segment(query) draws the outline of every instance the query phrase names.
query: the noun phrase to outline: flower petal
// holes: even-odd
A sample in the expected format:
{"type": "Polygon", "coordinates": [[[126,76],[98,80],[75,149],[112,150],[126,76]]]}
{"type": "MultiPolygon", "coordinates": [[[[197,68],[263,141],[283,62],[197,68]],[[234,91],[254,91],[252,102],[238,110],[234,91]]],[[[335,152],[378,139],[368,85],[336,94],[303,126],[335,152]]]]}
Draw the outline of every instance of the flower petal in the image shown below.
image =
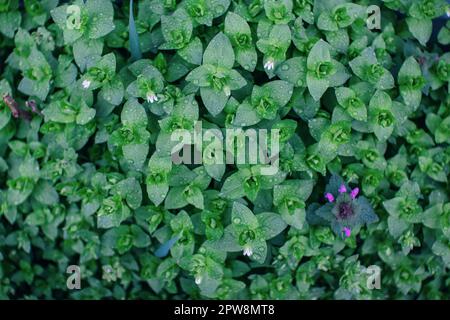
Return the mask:
{"type": "Polygon", "coordinates": [[[353,189],[350,194],[352,199],[356,199],[357,196],[359,192],[359,188],[357,187],[353,189]]]}
{"type": "Polygon", "coordinates": [[[346,237],[350,237],[351,235],[351,229],[346,227],[345,226],[343,230],[346,237]]]}
{"type": "Polygon", "coordinates": [[[327,193],[326,192],[325,197],[329,202],[334,202],[334,200],[335,200],[333,195],[331,193],[327,193]]]}

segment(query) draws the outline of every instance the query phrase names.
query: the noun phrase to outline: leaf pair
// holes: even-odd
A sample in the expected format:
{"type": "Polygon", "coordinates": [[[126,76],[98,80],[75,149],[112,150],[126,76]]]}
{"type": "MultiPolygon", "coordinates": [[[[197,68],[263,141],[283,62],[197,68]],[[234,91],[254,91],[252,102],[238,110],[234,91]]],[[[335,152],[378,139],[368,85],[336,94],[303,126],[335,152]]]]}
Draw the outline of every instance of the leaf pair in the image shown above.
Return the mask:
{"type": "Polygon", "coordinates": [[[209,43],[203,54],[203,64],[190,72],[186,78],[186,80],[199,87],[202,100],[205,106],[210,113],[215,116],[221,112],[227,103],[232,91],[242,88],[246,84],[246,80],[237,71],[232,69],[235,61],[235,55],[230,41],[226,35],[219,33],[209,43]]]}
{"type": "Polygon", "coordinates": [[[344,84],[348,79],[350,77],[345,68],[341,63],[333,59],[332,58],[330,52],[330,45],[321,39],[315,44],[308,55],[307,62],[307,71],[306,78],[307,86],[311,95],[316,101],[319,100],[328,88],[338,86],[344,84]]]}
{"type": "Polygon", "coordinates": [[[231,218],[232,224],[226,227],[223,238],[214,243],[214,247],[221,250],[234,252],[241,250],[253,260],[260,263],[265,261],[267,254],[267,246],[266,241],[276,236],[286,228],[286,224],[278,214],[270,212],[265,212],[255,215],[248,207],[236,201],[233,205],[231,218]]]}

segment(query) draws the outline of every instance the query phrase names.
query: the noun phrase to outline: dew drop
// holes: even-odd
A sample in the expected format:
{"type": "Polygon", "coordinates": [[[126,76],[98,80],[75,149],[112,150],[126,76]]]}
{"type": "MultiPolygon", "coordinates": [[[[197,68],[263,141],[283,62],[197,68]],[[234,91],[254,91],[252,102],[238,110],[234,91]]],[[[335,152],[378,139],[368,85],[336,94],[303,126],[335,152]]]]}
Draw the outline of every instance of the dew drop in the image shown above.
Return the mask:
{"type": "Polygon", "coordinates": [[[289,66],[287,64],[283,64],[281,68],[284,72],[285,71],[289,70],[289,66]]]}
{"type": "Polygon", "coordinates": [[[234,218],[233,221],[233,223],[238,224],[240,224],[241,220],[240,218],[234,218]]]}

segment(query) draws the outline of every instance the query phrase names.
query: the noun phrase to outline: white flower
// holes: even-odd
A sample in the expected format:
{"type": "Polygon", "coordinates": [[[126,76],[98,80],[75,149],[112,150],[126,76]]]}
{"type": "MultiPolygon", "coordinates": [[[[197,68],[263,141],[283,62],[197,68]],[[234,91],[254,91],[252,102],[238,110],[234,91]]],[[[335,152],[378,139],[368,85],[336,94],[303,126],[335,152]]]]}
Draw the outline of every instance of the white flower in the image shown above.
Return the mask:
{"type": "Polygon", "coordinates": [[[226,85],[223,89],[224,92],[226,96],[230,96],[231,92],[229,87],[227,86],[226,85]]]}
{"type": "Polygon", "coordinates": [[[243,255],[245,256],[249,256],[250,257],[253,253],[252,248],[248,246],[245,246],[243,251],[243,255]]]}
{"type": "Polygon", "coordinates": [[[264,65],[264,68],[268,70],[270,70],[274,69],[274,61],[271,57],[264,65]]]}
{"type": "Polygon", "coordinates": [[[148,92],[146,97],[147,101],[148,102],[152,103],[158,101],[158,97],[154,94],[156,93],[150,92],[148,92]]]}
{"type": "Polygon", "coordinates": [[[91,83],[91,81],[86,79],[82,82],[82,86],[84,89],[88,89],[90,87],[91,83]]]}
{"type": "Polygon", "coordinates": [[[197,285],[201,284],[202,280],[202,277],[200,276],[195,276],[195,282],[197,285]]]}

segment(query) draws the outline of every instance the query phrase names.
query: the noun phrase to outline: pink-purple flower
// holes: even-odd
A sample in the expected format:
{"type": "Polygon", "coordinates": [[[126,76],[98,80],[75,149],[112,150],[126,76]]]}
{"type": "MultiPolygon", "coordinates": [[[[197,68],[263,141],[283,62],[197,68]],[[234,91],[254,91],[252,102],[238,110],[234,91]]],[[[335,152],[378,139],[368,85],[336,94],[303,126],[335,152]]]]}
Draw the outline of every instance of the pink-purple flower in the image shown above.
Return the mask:
{"type": "Polygon", "coordinates": [[[324,197],[327,203],[316,208],[314,214],[319,217],[318,223],[329,223],[334,232],[341,237],[348,238],[354,235],[359,226],[363,224],[370,224],[378,221],[378,217],[375,213],[370,203],[367,198],[359,194],[361,189],[357,187],[353,188],[349,187],[342,178],[336,175],[332,175],[325,189],[324,197]]]}
{"type": "Polygon", "coordinates": [[[345,227],[344,226],[343,231],[346,237],[350,237],[351,235],[351,229],[347,227],[345,227]]]}
{"type": "MultiPolygon", "coordinates": [[[[356,199],[357,195],[358,196],[360,189],[357,187],[350,191],[350,195],[352,199],[356,199]]],[[[325,198],[329,201],[327,202],[334,202],[335,200],[334,196],[330,193],[329,192],[325,194],[325,198]]],[[[345,185],[343,184],[339,187],[338,191],[341,195],[342,194],[347,192],[347,189],[345,185]]]]}
{"type": "Polygon", "coordinates": [[[330,202],[334,202],[334,200],[335,200],[333,195],[330,193],[326,193],[325,195],[326,199],[330,202]]]}
{"type": "Polygon", "coordinates": [[[359,192],[359,188],[357,187],[355,188],[352,190],[351,189],[350,195],[352,199],[356,199],[357,196],[359,192]]]}

